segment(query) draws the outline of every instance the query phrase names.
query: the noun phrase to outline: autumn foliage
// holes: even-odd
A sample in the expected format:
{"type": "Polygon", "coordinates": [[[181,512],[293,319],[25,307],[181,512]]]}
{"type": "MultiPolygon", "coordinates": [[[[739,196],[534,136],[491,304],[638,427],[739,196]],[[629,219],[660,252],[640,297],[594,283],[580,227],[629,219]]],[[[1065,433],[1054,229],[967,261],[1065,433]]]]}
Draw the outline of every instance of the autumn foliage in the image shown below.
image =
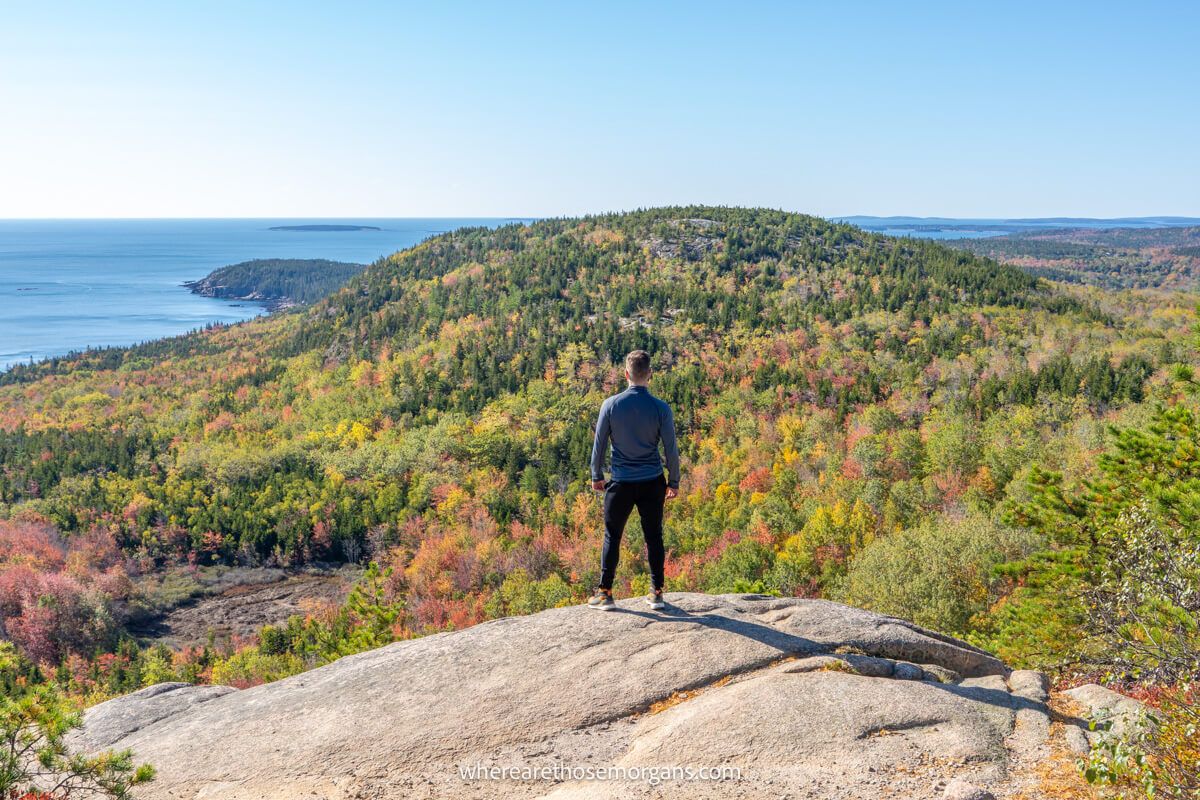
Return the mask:
{"type": "MultiPolygon", "coordinates": [[[[1076,621],[1030,565],[1057,543],[1045,531],[1016,535],[999,520],[1010,505],[1027,502],[1035,464],[1051,468],[1069,485],[1089,477],[1106,447],[1106,425],[1143,419],[1152,400],[1172,392],[1167,366],[1194,361],[1189,300],[1168,294],[1137,295],[1050,284],[1009,266],[923,241],[891,239],[809,217],[768,210],[675,208],[448,233],[373,264],[344,288],[312,307],[184,337],[12,369],[0,377],[0,596],[0,625],[30,659],[60,667],[88,691],[103,692],[170,675],[248,684],[304,668],[363,644],[357,619],[383,620],[369,639],[414,636],[579,601],[597,581],[602,514],[585,471],[596,408],[622,385],[621,358],[635,347],[654,353],[653,390],[676,409],[685,477],[667,518],[667,590],[744,591],[841,598],[928,620],[1001,649],[1013,663],[1043,664],[1037,622],[1062,624],[1043,637],[1069,641],[1076,621]],[[213,565],[290,567],[342,561],[379,565],[366,606],[305,614],[256,643],[168,655],[115,642],[132,577],[213,565]],[[907,575],[904,559],[932,552],[939,573],[956,581],[954,597],[882,591],[856,563],[907,575]]],[[[648,584],[636,519],[625,541],[617,594],[644,592],[648,584]]]]}

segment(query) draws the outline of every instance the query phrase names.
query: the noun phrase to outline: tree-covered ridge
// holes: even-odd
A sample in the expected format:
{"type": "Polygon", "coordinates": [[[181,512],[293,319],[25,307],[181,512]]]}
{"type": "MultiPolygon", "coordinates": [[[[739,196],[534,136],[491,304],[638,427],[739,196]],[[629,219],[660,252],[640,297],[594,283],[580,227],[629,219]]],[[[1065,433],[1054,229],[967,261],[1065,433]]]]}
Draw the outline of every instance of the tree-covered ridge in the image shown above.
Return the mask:
{"type": "Polygon", "coordinates": [[[1200,227],[1172,227],[1168,228],[1053,229],[1016,233],[1003,236],[945,241],[949,246],[1019,266],[1038,276],[1060,281],[1096,285],[1112,288],[1147,288],[1194,289],[1200,276],[1200,227]]]}
{"type": "MultiPolygon", "coordinates": [[[[739,209],[682,208],[457,232],[382,261],[307,318],[281,354],[290,355],[320,347],[337,356],[369,357],[385,344],[390,348],[420,347],[432,332],[454,327],[455,351],[438,363],[438,376],[408,376],[419,391],[411,402],[414,409],[427,406],[478,408],[483,401],[541,376],[547,364],[576,346],[614,358],[639,345],[670,358],[687,342],[704,337],[715,349],[728,351],[727,333],[751,335],[835,325],[876,313],[893,315],[907,325],[927,326],[934,316],[968,305],[1060,310],[1077,308],[1077,303],[1015,269],[961,255],[928,242],[889,239],[810,217],[739,209]]],[[[935,331],[916,357],[962,345],[958,331],[935,331]]],[[[909,357],[909,343],[892,336],[883,345],[909,357]]],[[[865,319],[858,330],[869,336],[865,319]]]]}
{"type": "Polygon", "coordinates": [[[325,297],[363,269],[365,265],[319,259],[255,259],[219,268],[202,279],[185,283],[184,286],[194,292],[210,297],[245,300],[265,303],[273,309],[287,306],[314,302],[325,297]]]}
{"type": "MultiPolygon", "coordinates": [[[[924,241],[896,240],[782,211],[676,208],[453,232],[377,262],[328,299],[297,312],[135,348],[90,354],[22,372],[0,389],[0,515],[47,520],[73,539],[84,533],[108,538],[144,572],[183,561],[297,564],[320,559],[373,558],[388,567],[387,595],[402,607],[393,627],[405,636],[579,599],[595,581],[601,519],[585,471],[595,410],[620,384],[620,358],[641,346],[655,353],[654,391],[675,405],[684,457],[682,496],[668,518],[669,588],[842,595],[860,553],[901,530],[938,528],[948,515],[982,521],[952,528],[981,562],[947,566],[965,582],[970,601],[931,621],[959,633],[1012,585],[985,568],[1039,544],[989,532],[999,504],[1022,491],[1030,465],[1042,459],[1073,475],[1086,470],[1101,446],[1104,420],[1136,411],[1162,365],[1192,358],[1190,344],[1178,335],[1193,319],[1182,298],[1062,289],[1007,266],[924,241]],[[976,547],[978,537],[1011,543],[1002,550],[976,547]]],[[[621,592],[645,584],[641,559],[628,558],[619,577],[621,592]]],[[[21,617],[27,609],[0,589],[0,612],[21,617]]]]}

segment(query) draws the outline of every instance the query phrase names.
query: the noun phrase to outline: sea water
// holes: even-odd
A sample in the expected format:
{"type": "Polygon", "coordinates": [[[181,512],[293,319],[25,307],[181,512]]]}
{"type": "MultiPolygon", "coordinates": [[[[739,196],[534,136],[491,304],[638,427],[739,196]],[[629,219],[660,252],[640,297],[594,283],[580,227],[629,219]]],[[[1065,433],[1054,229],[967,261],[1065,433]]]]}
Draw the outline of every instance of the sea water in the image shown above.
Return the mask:
{"type": "Polygon", "coordinates": [[[236,323],[266,312],[262,305],[201,297],[180,286],[183,282],[202,278],[216,268],[256,258],[319,258],[365,264],[437,234],[465,226],[492,226],[523,220],[485,219],[407,219],[47,220],[0,220],[0,371],[19,363],[91,348],[130,344],[181,334],[214,323],[236,323]],[[322,231],[279,231],[270,228],[312,224],[347,224],[377,227],[382,230],[322,231]]]}

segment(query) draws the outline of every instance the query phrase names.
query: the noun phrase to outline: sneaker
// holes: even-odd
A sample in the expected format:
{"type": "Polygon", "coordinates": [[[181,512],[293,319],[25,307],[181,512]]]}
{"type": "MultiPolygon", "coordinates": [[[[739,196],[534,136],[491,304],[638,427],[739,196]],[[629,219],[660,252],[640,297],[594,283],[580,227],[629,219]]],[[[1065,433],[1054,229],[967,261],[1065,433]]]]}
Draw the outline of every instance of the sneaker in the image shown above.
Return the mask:
{"type": "Polygon", "coordinates": [[[588,601],[587,606],[595,610],[608,611],[615,609],[615,603],[613,600],[611,590],[607,590],[602,588],[597,588],[594,594],[588,601]]]}
{"type": "Polygon", "coordinates": [[[650,608],[656,610],[660,610],[665,608],[665,603],[662,590],[655,590],[647,596],[645,601],[650,608]]]}

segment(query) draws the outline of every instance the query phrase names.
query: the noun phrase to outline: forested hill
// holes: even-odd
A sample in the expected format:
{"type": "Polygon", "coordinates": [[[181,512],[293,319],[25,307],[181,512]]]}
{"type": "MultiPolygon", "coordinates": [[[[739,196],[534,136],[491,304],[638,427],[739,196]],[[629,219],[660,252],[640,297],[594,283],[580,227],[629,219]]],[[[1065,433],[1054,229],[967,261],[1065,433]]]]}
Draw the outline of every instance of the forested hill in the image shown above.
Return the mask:
{"type": "MultiPolygon", "coordinates": [[[[331,354],[366,354],[386,342],[392,347],[424,341],[432,327],[467,314],[488,319],[491,328],[476,330],[471,339],[496,339],[463,360],[477,360],[498,346],[522,339],[503,317],[519,311],[523,329],[546,318],[533,342],[538,357],[521,359],[529,378],[560,343],[583,342],[617,356],[636,342],[648,347],[662,346],[682,310],[681,326],[707,328],[712,336],[735,328],[765,330],[784,325],[839,323],[871,311],[899,313],[927,324],[932,314],[963,305],[1001,305],[1052,310],[1078,309],[1079,304],[1014,268],[963,255],[928,240],[891,238],[813,217],[766,210],[690,207],[511,225],[500,228],[463,228],[376,262],[343,291],[312,311],[277,353],[292,356],[314,347],[332,347],[331,354]]],[[[91,366],[106,368],[178,354],[215,353],[215,340],[201,333],[19,366],[0,375],[0,383],[20,382],[53,372],[91,366]]],[[[222,268],[204,280],[244,293],[263,292],[276,264],[284,268],[282,278],[296,277],[295,260],[261,260],[222,268]]]]}
{"type": "MultiPolygon", "coordinates": [[[[406,409],[477,407],[488,399],[543,376],[546,366],[577,347],[614,360],[639,345],[656,353],[680,381],[700,365],[674,363],[698,340],[735,361],[742,347],[730,334],[752,336],[842,324],[875,313],[894,315],[908,325],[928,326],[934,317],[969,306],[1004,306],[1055,311],[1078,310],[1078,304],[1016,269],[959,253],[927,241],[890,239],[815,218],[772,211],[701,208],[670,208],[626,214],[459,231],[382,261],[307,317],[278,352],[290,356],[321,347],[334,357],[370,358],[380,347],[411,348],[427,344],[431,332],[455,325],[453,357],[411,384],[406,409]]],[[[877,387],[806,386],[812,397],[842,403],[871,399],[877,387]]],[[[964,342],[937,341],[950,331],[938,331],[926,346],[928,351],[962,348],[964,342]]],[[[755,372],[763,385],[777,382],[771,366],[755,372]]],[[[889,338],[883,347],[911,353],[899,338],[889,338]]]]}
{"type": "MultiPolygon", "coordinates": [[[[183,562],[296,565],[315,560],[374,559],[391,568],[390,590],[404,604],[398,627],[420,633],[579,599],[594,582],[601,524],[585,468],[594,417],[603,397],[621,388],[621,356],[639,346],[654,353],[654,391],[675,405],[684,459],[684,487],[667,523],[671,588],[725,591],[742,588],[828,596],[839,591],[864,548],[890,532],[939,524],[945,514],[991,513],[1012,496],[1034,462],[1085,464],[1094,458],[1103,420],[1141,399],[1157,368],[1179,357],[1190,314],[1166,297],[1151,311],[1142,300],[1058,289],[1015,268],[926,241],[891,238],[780,211],[693,206],[451,232],[373,264],[333,295],[303,310],[136,347],[86,355],[13,371],[0,391],[0,515],[45,521],[68,535],[106,538],[144,572],[183,562]]],[[[1003,588],[982,563],[971,567],[971,609],[985,610],[1003,588]]],[[[988,529],[983,540],[1002,543],[987,558],[1019,557],[1030,542],[988,529]]],[[[643,564],[631,558],[620,575],[622,591],[646,584],[643,564]]],[[[972,611],[960,609],[936,627],[964,633],[972,611]]],[[[58,647],[97,647],[94,630],[79,644],[64,636],[58,647]]]]}
{"type": "Polygon", "coordinates": [[[273,310],[299,304],[314,302],[328,295],[365,267],[361,264],[331,261],[326,259],[257,259],[216,269],[203,279],[184,283],[185,288],[208,297],[245,300],[265,303],[273,310]]]}

